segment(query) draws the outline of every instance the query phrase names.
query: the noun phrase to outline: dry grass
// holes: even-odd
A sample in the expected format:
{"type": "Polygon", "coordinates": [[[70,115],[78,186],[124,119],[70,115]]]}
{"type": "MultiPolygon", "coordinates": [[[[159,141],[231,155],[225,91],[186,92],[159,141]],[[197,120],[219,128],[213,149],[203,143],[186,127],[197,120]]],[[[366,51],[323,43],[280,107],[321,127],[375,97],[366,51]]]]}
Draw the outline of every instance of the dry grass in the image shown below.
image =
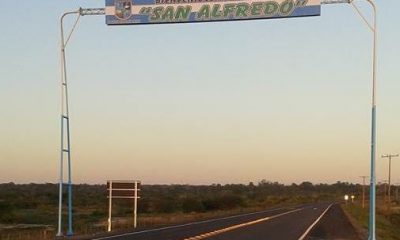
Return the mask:
{"type": "MultiPolygon", "coordinates": [[[[155,215],[153,214],[140,214],[138,217],[138,228],[149,228],[160,227],[169,225],[184,224],[184,223],[200,221],[215,218],[228,216],[246,213],[258,211],[263,210],[259,208],[244,208],[242,209],[238,209],[222,211],[217,211],[201,213],[182,213],[160,214],[155,215]]],[[[133,221],[132,217],[117,217],[113,219],[113,229],[128,229],[133,227],[133,221]]],[[[97,224],[97,226],[103,226],[100,228],[106,229],[107,225],[107,221],[105,220],[97,224]]]]}
{"type": "MultiPolygon", "coordinates": [[[[392,240],[400,240],[400,205],[393,205],[390,211],[387,207],[382,201],[378,201],[376,215],[376,227],[377,239],[392,240]]],[[[353,224],[365,235],[367,234],[369,214],[368,213],[368,205],[363,209],[359,203],[344,205],[343,208],[350,218],[353,224]]]]}

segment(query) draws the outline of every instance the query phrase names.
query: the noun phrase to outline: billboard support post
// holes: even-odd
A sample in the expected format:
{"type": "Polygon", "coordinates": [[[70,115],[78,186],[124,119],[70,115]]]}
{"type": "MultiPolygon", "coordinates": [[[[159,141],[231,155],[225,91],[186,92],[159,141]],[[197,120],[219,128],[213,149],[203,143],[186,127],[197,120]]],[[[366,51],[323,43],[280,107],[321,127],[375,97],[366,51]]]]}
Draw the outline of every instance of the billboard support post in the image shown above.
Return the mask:
{"type": "Polygon", "coordinates": [[[135,181],[134,190],[134,228],[138,227],[137,226],[137,206],[138,190],[138,183],[139,182],[135,181]]]}
{"type": "Polygon", "coordinates": [[[376,240],[376,87],[377,65],[377,9],[375,4],[373,0],[364,0],[371,5],[373,12],[373,23],[371,24],[354,3],[354,0],[322,0],[321,4],[348,3],[352,5],[358,14],[366,24],[368,28],[372,31],[373,35],[372,61],[373,65],[372,70],[372,85],[371,118],[371,131],[370,164],[370,185],[369,208],[369,228],[368,230],[369,234],[368,240],[376,240]]]}
{"type": "Polygon", "coordinates": [[[61,37],[60,42],[61,62],[60,60],[61,68],[61,135],[60,158],[59,186],[59,198],[58,221],[58,227],[57,236],[62,236],[62,202],[63,198],[62,196],[63,192],[64,178],[64,158],[66,154],[67,162],[68,179],[67,183],[68,189],[68,226],[67,235],[69,236],[73,235],[72,224],[72,187],[71,164],[70,130],[69,105],[68,97],[67,76],[66,60],[65,51],[66,47],[71,36],[79,20],[80,16],[79,11],[72,11],[64,13],[61,17],[60,22],[61,37]],[[64,30],[63,21],[65,17],[72,14],[78,14],[75,22],[66,39],[64,37],[64,30]]]}
{"type": "Polygon", "coordinates": [[[110,232],[112,228],[111,224],[112,224],[111,220],[112,218],[112,181],[109,181],[109,212],[108,223],[108,227],[107,231],[110,232]]]}
{"type": "Polygon", "coordinates": [[[70,129],[69,103],[68,96],[67,73],[66,55],[65,53],[67,45],[78,23],[81,16],[88,15],[104,15],[104,8],[97,8],[83,9],[81,8],[77,10],[65,12],[60,19],[60,49],[61,57],[60,61],[61,77],[61,135],[59,171],[59,195],[58,218],[58,223],[57,236],[59,237],[63,236],[62,226],[63,192],[63,187],[66,183],[68,194],[68,206],[67,204],[68,223],[67,236],[73,235],[72,216],[72,183],[71,154],[70,129]],[[64,35],[64,21],[65,17],[71,15],[77,15],[74,23],[66,38],[64,35]],[[64,181],[64,161],[65,157],[67,161],[67,182],[64,181]]]}
{"type": "Polygon", "coordinates": [[[137,201],[139,197],[138,191],[140,190],[140,186],[141,182],[137,180],[131,181],[133,180],[107,180],[107,186],[109,202],[109,210],[108,225],[107,230],[109,233],[112,229],[112,199],[134,199],[133,218],[133,222],[134,230],[137,226],[137,201]]]}
{"type": "Polygon", "coordinates": [[[371,24],[357,7],[354,3],[354,0],[349,0],[349,2],[354,8],[360,17],[362,18],[373,34],[372,62],[373,63],[372,72],[372,85],[371,118],[371,142],[370,157],[371,161],[370,166],[370,186],[369,209],[369,240],[376,240],[376,109],[376,87],[377,65],[377,9],[374,1],[370,0],[364,0],[371,5],[373,12],[373,23],[371,24]]]}

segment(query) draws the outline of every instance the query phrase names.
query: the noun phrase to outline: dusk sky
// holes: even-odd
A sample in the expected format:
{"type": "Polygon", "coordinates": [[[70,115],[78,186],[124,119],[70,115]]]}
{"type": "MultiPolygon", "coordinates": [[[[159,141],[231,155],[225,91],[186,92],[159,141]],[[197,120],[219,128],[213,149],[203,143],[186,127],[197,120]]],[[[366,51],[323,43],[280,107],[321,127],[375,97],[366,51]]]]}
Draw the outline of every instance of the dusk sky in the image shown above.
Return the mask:
{"type": "MultiPolygon", "coordinates": [[[[73,183],[104,183],[108,179],[140,179],[144,184],[165,183],[200,184],[257,182],[263,179],[285,183],[308,181],[316,183],[332,183],[338,181],[361,182],[360,175],[369,175],[370,157],[372,33],[349,4],[322,6],[322,14],[318,17],[209,23],[126,26],[106,26],[104,16],[82,16],[67,48],[67,56],[70,105],[73,177],[73,183]]],[[[0,36],[0,182],[57,182],[60,150],[60,83],[59,18],[63,12],[81,7],[104,7],[104,0],[42,0],[38,1],[0,1],[0,36]]],[[[377,182],[387,178],[388,160],[380,158],[383,153],[400,153],[400,16],[397,12],[400,8],[400,0],[377,0],[379,39],[378,43],[377,156],[377,182]]],[[[393,158],[392,183],[400,183],[400,158],[393,158]]],[[[363,1],[356,2],[369,17],[372,10],[363,1]]]]}

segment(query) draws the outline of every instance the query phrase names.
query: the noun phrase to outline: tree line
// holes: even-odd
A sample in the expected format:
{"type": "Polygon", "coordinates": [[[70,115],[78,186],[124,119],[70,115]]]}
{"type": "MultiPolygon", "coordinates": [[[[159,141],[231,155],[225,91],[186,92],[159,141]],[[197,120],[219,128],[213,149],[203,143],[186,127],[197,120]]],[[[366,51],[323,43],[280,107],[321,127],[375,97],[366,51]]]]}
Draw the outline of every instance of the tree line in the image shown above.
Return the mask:
{"type": "MultiPolygon", "coordinates": [[[[265,208],[287,204],[297,204],[320,201],[334,201],[341,200],[344,194],[352,194],[359,195],[361,191],[361,185],[344,182],[338,182],[334,184],[314,184],[310,182],[304,182],[300,184],[285,185],[277,182],[263,180],[257,183],[238,184],[186,185],[142,185],[138,207],[139,213],[149,214],[170,213],[178,212],[183,213],[204,212],[242,208],[265,208]]],[[[58,204],[58,185],[49,183],[45,184],[25,184],[3,183],[0,187],[0,223],[20,223],[55,224],[58,204]]],[[[89,221],[94,221],[107,216],[107,192],[106,185],[96,185],[80,184],[73,186],[73,193],[74,211],[77,217],[85,218],[89,221]]],[[[132,209],[130,200],[114,200],[116,215],[123,215],[131,213],[132,209]]]]}

